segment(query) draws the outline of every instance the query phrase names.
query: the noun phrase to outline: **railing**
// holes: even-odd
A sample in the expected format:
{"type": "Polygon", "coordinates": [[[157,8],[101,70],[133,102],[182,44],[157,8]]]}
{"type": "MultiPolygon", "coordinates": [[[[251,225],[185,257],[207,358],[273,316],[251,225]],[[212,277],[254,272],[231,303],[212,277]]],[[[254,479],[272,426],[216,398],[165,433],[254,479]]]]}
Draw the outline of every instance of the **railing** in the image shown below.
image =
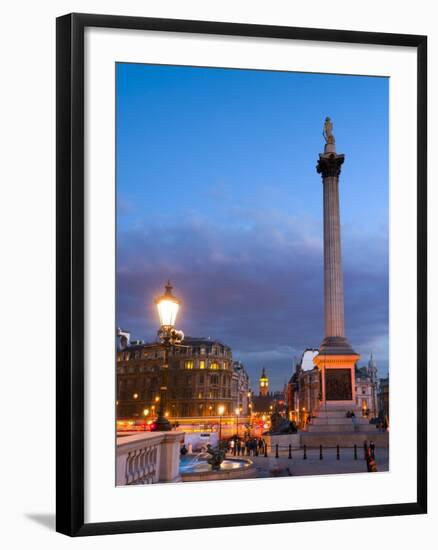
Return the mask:
{"type": "Polygon", "coordinates": [[[159,477],[158,462],[159,444],[146,446],[136,450],[128,452],[125,464],[125,485],[146,484],[157,482],[159,477]]]}
{"type": "Polygon", "coordinates": [[[277,458],[286,457],[291,460],[296,459],[308,460],[308,451],[317,451],[319,460],[336,456],[336,460],[340,460],[344,457],[356,460],[360,457],[367,462],[368,471],[377,471],[375,460],[376,445],[372,443],[369,445],[365,442],[362,449],[357,445],[349,446],[340,446],[339,444],[335,446],[312,446],[304,445],[298,449],[293,449],[293,445],[278,445],[280,444],[270,445],[266,444],[252,448],[246,447],[239,448],[235,446],[230,453],[235,456],[248,456],[256,457],[261,456],[266,458],[271,457],[277,458]]]}
{"type": "Polygon", "coordinates": [[[117,468],[116,485],[135,485],[171,481],[177,481],[179,477],[179,453],[180,445],[184,438],[184,432],[149,432],[127,436],[117,438],[117,468]]]}

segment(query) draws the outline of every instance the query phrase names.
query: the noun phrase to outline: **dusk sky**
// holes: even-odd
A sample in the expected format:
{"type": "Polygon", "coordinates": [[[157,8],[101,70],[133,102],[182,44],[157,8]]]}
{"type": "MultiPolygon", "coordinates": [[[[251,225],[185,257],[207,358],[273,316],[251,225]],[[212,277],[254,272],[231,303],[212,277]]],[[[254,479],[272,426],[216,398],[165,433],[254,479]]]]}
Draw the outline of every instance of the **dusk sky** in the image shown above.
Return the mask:
{"type": "Polygon", "coordinates": [[[322,179],[316,171],[317,156],[324,148],[322,129],[325,116],[332,117],[337,151],[346,155],[340,179],[341,226],[344,278],[346,335],[365,365],[373,351],[381,375],[388,373],[388,78],[242,70],[159,66],[118,63],[116,70],[117,102],[117,325],[130,330],[133,338],[154,341],[159,323],[153,301],[170,278],[176,296],[184,301],[176,325],[188,336],[203,336],[218,339],[232,348],[234,358],[245,363],[254,390],[263,365],[270,378],[272,389],[280,389],[291,374],[293,363],[306,347],[318,347],[323,337],[323,268],[322,179]]]}

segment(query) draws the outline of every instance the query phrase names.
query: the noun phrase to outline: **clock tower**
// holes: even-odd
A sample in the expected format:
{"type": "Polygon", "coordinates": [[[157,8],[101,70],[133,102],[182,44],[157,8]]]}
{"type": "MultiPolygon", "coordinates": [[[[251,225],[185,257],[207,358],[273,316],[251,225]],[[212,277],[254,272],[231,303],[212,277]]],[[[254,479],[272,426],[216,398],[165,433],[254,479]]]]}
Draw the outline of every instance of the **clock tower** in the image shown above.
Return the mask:
{"type": "Polygon", "coordinates": [[[268,394],[269,384],[269,380],[266,374],[265,369],[263,367],[261,376],[259,380],[259,395],[262,396],[267,396],[268,394]]]}

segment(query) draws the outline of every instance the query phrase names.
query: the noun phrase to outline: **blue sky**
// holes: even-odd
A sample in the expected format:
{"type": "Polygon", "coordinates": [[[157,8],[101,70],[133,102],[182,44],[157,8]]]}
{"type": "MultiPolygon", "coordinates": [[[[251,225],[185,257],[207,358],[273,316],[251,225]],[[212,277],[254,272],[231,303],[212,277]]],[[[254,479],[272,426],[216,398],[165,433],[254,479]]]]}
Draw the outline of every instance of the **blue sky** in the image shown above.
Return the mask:
{"type": "Polygon", "coordinates": [[[365,361],[373,350],[382,375],[388,371],[388,79],[383,78],[263,71],[121,64],[116,67],[117,105],[117,322],[140,339],[154,340],[157,324],[152,300],[169,277],[183,303],[178,325],[187,335],[217,337],[232,347],[235,358],[244,361],[254,382],[265,365],[275,388],[279,388],[291,373],[294,356],[299,356],[305,347],[318,347],[323,337],[322,234],[322,182],[314,167],[323,146],[322,127],[325,116],[333,118],[337,149],[346,156],[341,176],[340,192],[347,337],[365,361]]]}

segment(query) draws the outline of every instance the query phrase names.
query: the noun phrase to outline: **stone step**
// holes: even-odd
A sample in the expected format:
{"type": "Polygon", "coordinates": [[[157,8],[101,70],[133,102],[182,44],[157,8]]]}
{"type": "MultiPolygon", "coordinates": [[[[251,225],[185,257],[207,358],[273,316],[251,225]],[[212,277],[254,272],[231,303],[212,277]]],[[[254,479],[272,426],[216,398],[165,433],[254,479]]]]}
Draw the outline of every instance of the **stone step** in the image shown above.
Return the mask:
{"type": "Polygon", "coordinates": [[[350,421],[355,420],[353,421],[360,422],[369,422],[369,418],[362,416],[362,414],[357,414],[353,417],[347,417],[345,411],[327,411],[320,410],[314,414],[316,418],[342,419],[346,419],[350,421]]]}
{"type": "Polygon", "coordinates": [[[380,447],[388,447],[389,436],[388,432],[380,432],[376,430],[374,431],[349,433],[341,432],[322,433],[308,432],[301,432],[301,445],[306,445],[309,447],[318,447],[319,445],[335,447],[339,443],[340,447],[358,445],[358,452],[363,446],[365,439],[368,443],[372,440],[375,444],[377,449],[380,447]]]}
{"type": "Polygon", "coordinates": [[[322,417],[313,418],[310,424],[313,425],[320,425],[337,424],[341,424],[352,425],[353,423],[351,418],[339,417],[338,418],[334,417],[330,417],[326,418],[322,417]]]}
{"type": "Polygon", "coordinates": [[[336,432],[350,433],[354,433],[354,428],[352,424],[348,425],[344,424],[325,424],[323,425],[308,425],[307,432],[317,433],[336,432]]]}

